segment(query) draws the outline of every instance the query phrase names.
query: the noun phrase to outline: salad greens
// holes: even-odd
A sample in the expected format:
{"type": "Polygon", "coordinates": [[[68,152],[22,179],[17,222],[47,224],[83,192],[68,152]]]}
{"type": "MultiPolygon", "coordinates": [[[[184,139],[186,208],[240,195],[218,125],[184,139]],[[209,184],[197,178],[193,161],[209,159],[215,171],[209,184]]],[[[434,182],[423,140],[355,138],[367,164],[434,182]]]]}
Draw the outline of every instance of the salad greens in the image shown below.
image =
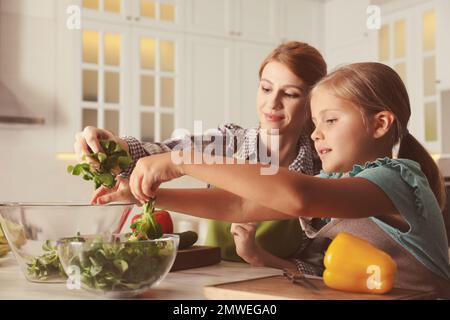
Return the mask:
{"type": "Polygon", "coordinates": [[[65,273],[58,257],[56,246],[51,244],[50,239],[44,242],[42,247],[43,255],[37,257],[33,257],[29,263],[27,263],[27,271],[30,276],[38,280],[44,281],[58,276],[62,277],[66,277],[65,273]]]}
{"type": "Polygon", "coordinates": [[[173,242],[169,241],[154,242],[144,241],[110,242],[104,242],[101,236],[93,239],[84,239],[81,244],[68,241],[63,241],[60,245],[60,254],[62,261],[67,261],[68,266],[75,266],[79,268],[80,272],[80,280],[83,285],[95,290],[112,291],[135,290],[152,284],[165,274],[169,265],[175,254],[176,246],[173,242]]]}
{"type": "Polygon", "coordinates": [[[159,238],[163,235],[162,228],[161,224],[156,221],[154,214],[154,205],[155,199],[150,199],[147,203],[143,205],[143,212],[141,216],[130,226],[133,231],[128,241],[146,240],[151,239],[155,239],[159,238]]]}
{"type": "Polygon", "coordinates": [[[111,140],[99,140],[100,144],[104,152],[92,153],[82,158],[83,162],[74,166],[68,166],[67,170],[71,175],[81,176],[86,180],[93,180],[95,184],[95,189],[99,188],[101,185],[111,188],[115,186],[116,182],[116,176],[122,172],[128,169],[132,162],[132,158],[128,152],[121,147],[119,143],[111,140]],[[87,156],[94,160],[91,164],[87,162],[87,156]]]}

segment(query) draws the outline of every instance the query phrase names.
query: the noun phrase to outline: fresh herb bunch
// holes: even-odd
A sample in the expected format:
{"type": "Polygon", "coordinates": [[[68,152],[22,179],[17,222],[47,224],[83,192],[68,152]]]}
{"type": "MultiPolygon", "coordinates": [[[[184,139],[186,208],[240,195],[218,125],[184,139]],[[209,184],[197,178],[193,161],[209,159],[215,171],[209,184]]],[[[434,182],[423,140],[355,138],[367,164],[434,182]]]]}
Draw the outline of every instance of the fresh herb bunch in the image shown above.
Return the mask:
{"type": "Polygon", "coordinates": [[[29,263],[27,263],[27,271],[29,275],[36,279],[44,281],[54,277],[67,277],[60,262],[57,252],[56,245],[52,245],[50,240],[46,240],[42,247],[43,255],[37,257],[33,257],[29,263]]]}
{"type": "Polygon", "coordinates": [[[163,233],[161,224],[156,221],[154,214],[155,206],[154,208],[155,199],[151,199],[143,205],[143,212],[141,216],[130,226],[133,231],[128,241],[136,241],[141,240],[156,239],[162,237],[163,233]]]}
{"type": "Polygon", "coordinates": [[[81,277],[80,280],[82,284],[92,289],[106,291],[117,291],[138,289],[144,287],[153,283],[163,276],[176,248],[172,242],[148,242],[144,241],[128,242],[104,242],[103,238],[98,237],[93,239],[86,239],[82,245],[82,250],[78,250],[74,252],[71,246],[62,244],[60,252],[62,259],[69,261],[68,266],[75,266],[79,268],[81,277]]]}
{"type": "Polygon", "coordinates": [[[119,173],[128,169],[132,162],[132,158],[128,152],[121,147],[119,143],[111,140],[99,140],[100,144],[104,152],[91,153],[88,156],[95,161],[92,163],[88,163],[86,154],[82,159],[83,162],[74,166],[68,166],[67,170],[70,174],[78,176],[82,175],[83,179],[88,180],[93,180],[95,184],[95,189],[96,189],[103,185],[111,189],[116,183],[116,177],[119,173]]]}

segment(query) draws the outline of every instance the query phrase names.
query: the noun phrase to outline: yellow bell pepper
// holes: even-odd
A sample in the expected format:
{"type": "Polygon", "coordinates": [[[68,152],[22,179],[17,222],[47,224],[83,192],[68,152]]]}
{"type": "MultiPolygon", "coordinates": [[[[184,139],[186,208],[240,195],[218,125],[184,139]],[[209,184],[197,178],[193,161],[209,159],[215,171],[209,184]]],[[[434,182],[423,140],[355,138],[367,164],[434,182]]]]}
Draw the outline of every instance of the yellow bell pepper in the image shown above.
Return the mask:
{"type": "Polygon", "coordinates": [[[391,256],[366,241],[345,232],[338,234],[328,247],[324,259],[325,270],[323,276],[323,280],[328,287],[339,290],[351,292],[381,294],[389,292],[393,286],[397,269],[397,265],[391,256]]]}

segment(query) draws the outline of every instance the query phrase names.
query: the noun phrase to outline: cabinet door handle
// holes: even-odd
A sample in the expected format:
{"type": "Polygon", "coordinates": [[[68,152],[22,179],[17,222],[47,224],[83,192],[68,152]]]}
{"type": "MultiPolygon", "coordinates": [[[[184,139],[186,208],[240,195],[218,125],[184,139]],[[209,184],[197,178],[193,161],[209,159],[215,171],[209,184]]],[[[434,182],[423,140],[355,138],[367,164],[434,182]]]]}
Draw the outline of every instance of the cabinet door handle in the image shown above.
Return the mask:
{"type": "Polygon", "coordinates": [[[233,31],[230,31],[229,34],[231,36],[233,36],[237,34],[233,31]]]}
{"type": "Polygon", "coordinates": [[[135,17],[135,21],[140,21],[140,17],[135,17]]]}
{"type": "Polygon", "coordinates": [[[126,16],[126,18],[128,21],[132,20],[132,16],[126,16]]]}

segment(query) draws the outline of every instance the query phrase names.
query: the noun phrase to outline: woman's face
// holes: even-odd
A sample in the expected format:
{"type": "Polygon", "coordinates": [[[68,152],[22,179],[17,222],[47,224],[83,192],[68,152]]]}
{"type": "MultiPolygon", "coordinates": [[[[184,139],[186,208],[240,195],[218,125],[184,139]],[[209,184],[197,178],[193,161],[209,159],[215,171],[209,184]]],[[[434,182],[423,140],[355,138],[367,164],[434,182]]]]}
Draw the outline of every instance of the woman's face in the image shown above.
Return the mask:
{"type": "Polygon", "coordinates": [[[262,129],[279,129],[280,133],[292,132],[299,133],[303,122],[304,112],[306,86],[303,81],[288,69],[284,64],[274,61],[268,63],[263,70],[260,81],[257,97],[257,111],[262,129]]]}

